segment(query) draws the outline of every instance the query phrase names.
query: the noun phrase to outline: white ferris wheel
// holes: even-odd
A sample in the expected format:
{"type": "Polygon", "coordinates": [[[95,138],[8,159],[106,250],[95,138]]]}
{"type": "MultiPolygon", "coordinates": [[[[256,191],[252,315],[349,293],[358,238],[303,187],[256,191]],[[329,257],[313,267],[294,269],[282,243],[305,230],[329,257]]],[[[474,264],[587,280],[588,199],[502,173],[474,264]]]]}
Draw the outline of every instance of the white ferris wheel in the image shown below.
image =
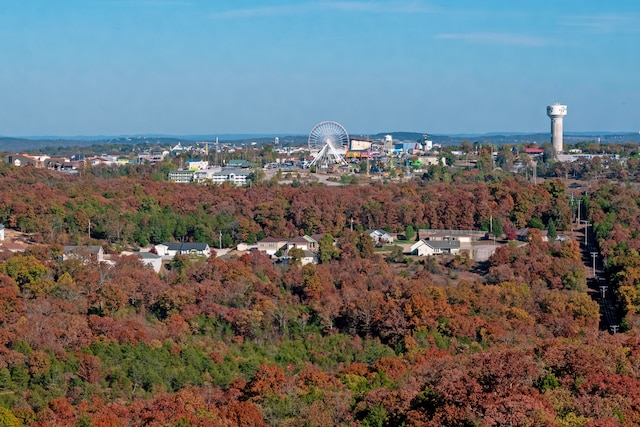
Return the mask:
{"type": "Polygon", "coordinates": [[[329,121],[325,121],[316,125],[311,131],[309,135],[308,144],[310,152],[314,157],[309,165],[324,165],[331,164],[348,165],[344,158],[346,153],[345,147],[349,146],[349,137],[345,128],[337,122],[329,121]]]}

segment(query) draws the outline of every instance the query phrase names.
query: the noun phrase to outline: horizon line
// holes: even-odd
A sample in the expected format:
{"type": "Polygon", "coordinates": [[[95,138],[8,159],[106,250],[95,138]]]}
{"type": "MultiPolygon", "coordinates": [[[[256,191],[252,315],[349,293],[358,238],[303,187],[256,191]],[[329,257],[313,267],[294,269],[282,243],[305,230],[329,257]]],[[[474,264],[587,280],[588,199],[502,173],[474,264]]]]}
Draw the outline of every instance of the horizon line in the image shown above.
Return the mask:
{"type": "MultiPolygon", "coordinates": [[[[0,135],[0,138],[4,138],[52,140],[75,139],[79,140],[84,139],[97,139],[144,138],[200,138],[241,137],[245,137],[249,138],[254,137],[264,138],[271,137],[305,136],[309,133],[284,132],[278,133],[231,133],[191,134],[136,133],[134,134],[122,134],[106,135],[102,134],[88,135],[0,135]]],[[[398,131],[366,132],[350,132],[349,135],[373,135],[401,133],[410,133],[434,136],[463,137],[484,136],[491,136],[508,135],[506,136],[548,134],[548,131],[499,131],[477,132],[441,133],[433,133],[417,131],[410,131],[396,130],[398,131]]],[[[586,135],[590,136],[605,135],[615,135],[636,134],[640,132],[620,130],[621,131],[565,131],[563,135],[586,135]]]]}

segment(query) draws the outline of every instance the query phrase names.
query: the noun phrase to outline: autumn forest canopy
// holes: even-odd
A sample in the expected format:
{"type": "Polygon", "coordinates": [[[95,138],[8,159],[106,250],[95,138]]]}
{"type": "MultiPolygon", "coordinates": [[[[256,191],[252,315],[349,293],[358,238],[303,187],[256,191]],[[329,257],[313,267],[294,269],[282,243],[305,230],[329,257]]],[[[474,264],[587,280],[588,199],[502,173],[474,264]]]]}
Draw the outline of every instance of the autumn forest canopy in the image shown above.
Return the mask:
{"type": "Polygon", "coordinates": [[[128,174],[91,173],[69,176],[46,170],[0,164],[0,221],[8,230],[23,233],[31,243],[24,252],[0,252],[0,426],[402,426],[640,426],[640,196],[633,186],[605,180],[592,182],[589,193],[572,195],[562,177],[533,181],[509,173],[458,173],[446,179],[341,186],[260,184],[248,188],[173,183],[156,179],[146,165],[128,174]],[[167,242],[206,242],[213,248],[256,242],[268,236],[288,238],[322,233],[320,264],[279,264],[258,251],[222,259],[179,256],[167,262],[159,274],[121,251],[167,242]],[[362,230],[379,229],[402,234],[425,229],[494,231],[503,245],[484,263],[475,263],[464,254],[421,257],[377,249],[362,230]],[[579,198],[582,218],[589,219],[623,331],[612,335],[601,327],[599,304],[590,290],[580,240],[544,240],[542,232],[570,234],[579,198]],[[62,257],[62,245],[102,245],[113,264],[62,257]],[[528,242],[516,242],[516,230],[530,227],[528,242]]]}

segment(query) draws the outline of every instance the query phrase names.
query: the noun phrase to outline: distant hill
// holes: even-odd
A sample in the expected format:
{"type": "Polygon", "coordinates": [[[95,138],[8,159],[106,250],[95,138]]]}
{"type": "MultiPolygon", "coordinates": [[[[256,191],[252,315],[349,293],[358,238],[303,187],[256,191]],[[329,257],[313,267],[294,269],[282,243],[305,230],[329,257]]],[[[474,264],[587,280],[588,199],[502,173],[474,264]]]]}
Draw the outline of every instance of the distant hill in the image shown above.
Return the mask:
{"type": "MultiPolygon", "coordinates": [[[[169,148],[178,144],[189,145],[199,141],[215,142],[215,136],[205,135],[171,136],[161,135],[136,136],[98,137],[0,137],[0,151],[7,152],[36,152],[40,150],[64,147],[83,147],[117,145],[156,145],[169,148]]],[[[428,138],[435,143],[446,145],[459,145],[464,141],[488,143],[497,145],[510,144],[535,143],[539,144],[550,141],[549,133],[488,133],[486,134],[445,135],[429,134],[428,138]]],[[[582,133],[565,133],[564,138],[567,143],[572,144],[587,141],[606,143],[640,142],[640,133],[590,132],[582,133]]],[[[238,146],[254,143],[261,145],[274,143],[275,135],[238,135],[219,135],[219,143],[238,146]]],[[[387,135],[392,135],[394,141],[420,141],[425,134],[418,132],[398,131],[381,133],[372,135],[352,134],[352,136],[368,137],[374,140],[382,140],[387,135]]],[[[304,145],[308,139],[307,135],[278,136],[280,146],[295,146],[304,145]]]]}
{"type": "MultiPolygon", "coordinates": [[[[540,144],[551,141],[549,133],[489,133],[487,134],[447,135],[428,134],[428,139],[436,143],[444,145],[459,145],[464,141],[488,143],[498,145],[511,144],[535,143],[540,144]]],[[[571,144],[587,141],[606,143],[640,142],[640,134],[636,133],[590,132],[580,133],[565,133],[564,138],[565,142],[571,144]]],[[[424,134],[415,132],[388,132],[368,136],[374,140],[381,140],[387,135],[392,135],[394,141],[418,141],[422,140],[424,134]]]]}

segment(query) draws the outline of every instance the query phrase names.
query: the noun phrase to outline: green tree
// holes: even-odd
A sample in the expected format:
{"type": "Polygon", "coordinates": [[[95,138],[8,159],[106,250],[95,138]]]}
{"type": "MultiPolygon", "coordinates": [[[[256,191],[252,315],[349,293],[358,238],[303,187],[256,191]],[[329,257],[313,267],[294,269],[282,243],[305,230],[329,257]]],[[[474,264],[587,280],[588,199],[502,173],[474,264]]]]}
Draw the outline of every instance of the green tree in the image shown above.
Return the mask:
{"type": "Polygon", "coordinates": [[[370,258],[374,255],[375,247],[373,240],[370,235],[365,232],[359,232],[358,235],[356,245],[360,255],[363,258],[370,258]]]}
{"type": "Polygon", "coordinates": [[[412,239],[416,236],[416,232],[414,228],[414,227],[410,224],[405,227],[405,236],[407,240],[411,240],[412,239]]]}
{"type": "Polygon", "coordinates": [[[556,240],[557,236],[557,233],[554,220],[553,219],[549,219],[547,227],[549,240],[552,241],[556,240]]]}
{"type": "Polygon", "coordinates": [[[0,427],[20,427],[23,425],[19,419],[8,409],[0,406],[0,427]]]}
{"type": "Polygon", "coordinates": [[[404,256],[402,247],[395,245],[397,246],[393,246],[391,251],[387,257],[386,258],[387,261],[392,262],[399,263],[404,261],[404,256]]]}
{"type": "Polygon", "coordinates": [[[54,284],[52,280],[49,280],[45,277],[49,271],[44,265],[33,256],[29,255],[19,255],[9,258],[0,268],[1,271],[16,281],[22,291],[30,294],[34,297],[45,293],[52,288],[54,284]]]}
{"type": "Polygon", "coordinates": [[[301,248],[294,247],[288,251],[288,254],[290,258],[290,263],[294,265],[300,265],[302,259],[305,255],[304,250],[300,249],[301,248]]]}
{"type": "Polygon", "coordinates": [[[326,233],[325,235],[320,238],[318,243],[319,245],[318,256],[320,263],[328,263],[333,259],[337,259],[339,256],[339,249],[335,246],[334,241],[334,237],[330,233],[326,233]]]}
{"type": "Polygon", "coordinates": [[[544,226],[542,222],[539,218],[531,218],[528,225],[529,225],[530,228],[534,228],[542,230],[544,230],[544,226]]]}
{"type": "Polygon", "coordinates": [[[259,168],[255,168],[249,175],[248,179],[255,184],[259,184],[264,180],[265,176],[265,174],[263,170],[259,168]]]}
{"type": "Polygon", "coordinates": [[[493,217],[492,222],[493,235],[498,238],[502,236],[504,233],[502,222],[499,218],[494,218],[493,217]]]}
{"type": "Polygon", "coordinates": [[[179,274],[182,275],[190,265],[190,261],[187,255],[176,255],[171,263],[171,268],[179,274]]]}

